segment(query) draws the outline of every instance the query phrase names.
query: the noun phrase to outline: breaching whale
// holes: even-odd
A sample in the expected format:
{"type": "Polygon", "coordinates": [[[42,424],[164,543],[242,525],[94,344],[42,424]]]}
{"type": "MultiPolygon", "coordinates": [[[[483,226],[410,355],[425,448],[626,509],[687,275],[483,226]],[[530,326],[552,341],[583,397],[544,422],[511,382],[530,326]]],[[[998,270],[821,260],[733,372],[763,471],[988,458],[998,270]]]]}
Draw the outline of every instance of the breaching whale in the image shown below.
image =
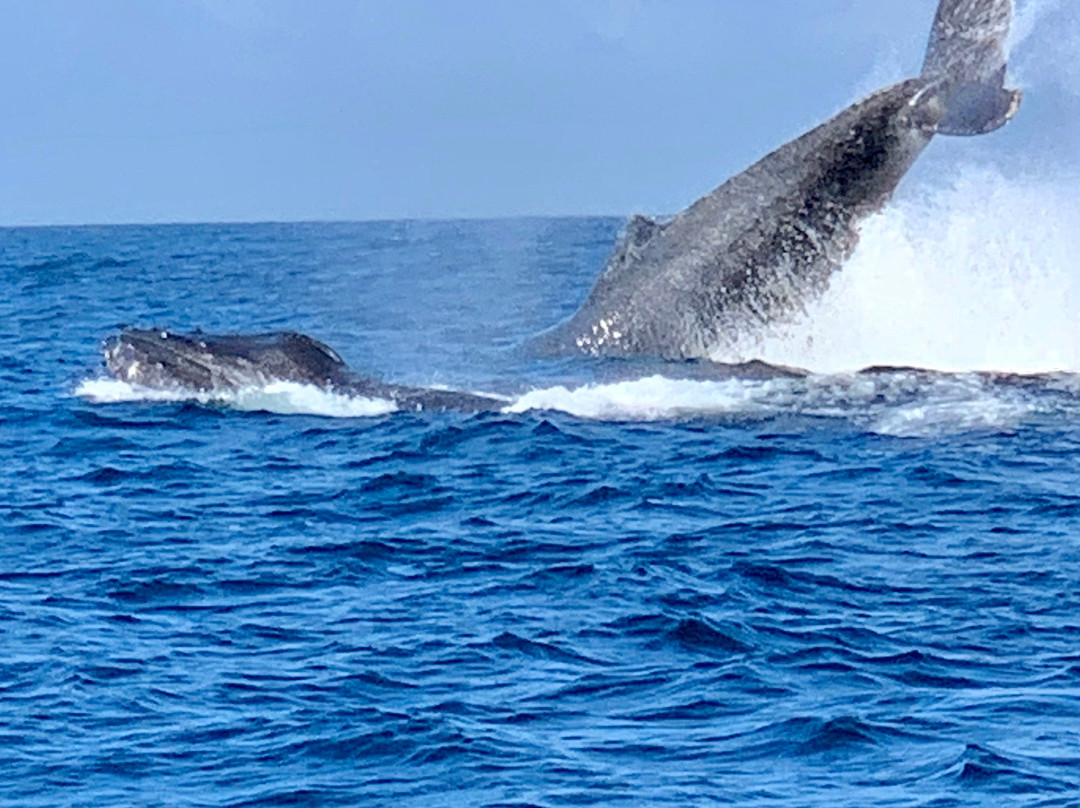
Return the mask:
{"type": "Polygon", "coordinates": [[[296,332],[279,332],[245,335],[182,334],[163,330],[126,329],[105,341],[103,351],[108,369],[117,379],[151,389],[223,394],[278,381],[293,381],[356,396],[388,400],[401,410],[452,410],[475,411],[495,410],[505,407],[507,402],[496,398],[455,391],[393,385],[353,373],[337,353],[320,341],[296,332]]]}
{"type": "MultiPolygon", "coordinates": [[[[1020,92],[1005,87],[1006,43],[1012,16],[1012,0],[940,0],[921,75],[878,92],[775,151],[665,223],[638,216],[630,221],[585,304],[568,322],[539,337],[533,346],[545,352],[666,360],[703,359],[738,336],[798,312],[807,300],[822,292],[856,247],[859,222],[886,203],[903,176],[936,134],[975,135],[993,131],[1012,119],[1020,105],[1020,92]]],[[[152,388],[226,392],[279,380],[302,382],[362,396],[389,399],[403,409],[493,410],[508,403],[493,397],[388,384],[352,373],[338,355],[316,339],[293,332],[247,335],[178,334],[166,331],[128,329],[104,343],[106,366],[119,379],[152,388]]]]}
{"type": "Polygon", "coordinates": [[[1005,88],[1006,46],[1012,15],[1012,0],[943,0],[938,7],[921,75],[881,90],[759,161],[663,224],[640,215],[632,218],[585,303],[570,320],[535,339],[531,346],[540,353],[652,358],[673,360],[705,358],[744,335],[799,312],[808,300],[822,293],[857,245],[859,222],[885,204],[904,175],[935,135],[977,135],[998,129],[1016,114],[1021,98],[1019,91],[1005,88]]]}

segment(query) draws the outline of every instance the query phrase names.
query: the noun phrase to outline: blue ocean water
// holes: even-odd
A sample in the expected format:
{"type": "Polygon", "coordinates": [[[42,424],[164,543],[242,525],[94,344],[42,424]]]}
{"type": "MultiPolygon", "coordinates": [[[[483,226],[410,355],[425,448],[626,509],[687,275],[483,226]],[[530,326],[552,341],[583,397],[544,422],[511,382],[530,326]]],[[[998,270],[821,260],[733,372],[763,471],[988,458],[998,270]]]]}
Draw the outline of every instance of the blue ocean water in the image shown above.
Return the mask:
{"type": "Polygon", "coordinates": [[[804,379],[700,379],[700,370],[540,362],[515,349],[527,338],[571,313],[586,294],[622,223],[608,218],[510,221],[0,229],[0,515],[0,804],[14,806],[709,806],[1080,806],[1080,378],[1067,367],[1044,375],[902,370],[821,373],[804,379]],[[161,400],[101,379],[100,341],[125,324],[216,331],[302,330],[329,343],[355,367],[390,381],[502,393],[509,406],[500,414],[380,413],[309,390],[259,391],[233,401],[161,400]]]}

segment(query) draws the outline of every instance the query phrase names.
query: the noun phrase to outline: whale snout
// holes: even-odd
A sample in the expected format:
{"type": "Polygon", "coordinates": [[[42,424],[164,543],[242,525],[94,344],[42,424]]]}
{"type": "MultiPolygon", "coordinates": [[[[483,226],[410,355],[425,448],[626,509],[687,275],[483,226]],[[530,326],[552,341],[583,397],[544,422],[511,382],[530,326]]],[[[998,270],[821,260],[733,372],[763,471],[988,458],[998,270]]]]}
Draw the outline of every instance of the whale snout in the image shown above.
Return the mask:
{"type": "Polygon", "coordinates": [[[156,329],[127,329],[105,341],[103,351],[108,370],[120,380],[150,388],[207,391],[233,391],[278,380],[327,386],[345,384],[350,378],[346,364],[331,348],[310,337],[294,332],[279,332],[245,335],[213,335],[196,332],[186,334],[156,329]]]}
{"type": "Polygon", "coordinates": [[[102,348],[107,368],[116,378],[129,383],[147,387],[162,388],[208,389],[212,384],[212,374],[205,361],[201,361],[198,341],[162,330],[126,329],[119,334],[106,339],[102,348]]]}
{"type": "Polygon", "coordinates": [[[146,352],[140,350],[137,342],[127,338],[125,334],[112,336],[104,341],[102,348],[107,367],[111,373],[119,379],[136,384],[140,384],[140,379],[146,367],[149,363],[149,358],[146,352]]]}

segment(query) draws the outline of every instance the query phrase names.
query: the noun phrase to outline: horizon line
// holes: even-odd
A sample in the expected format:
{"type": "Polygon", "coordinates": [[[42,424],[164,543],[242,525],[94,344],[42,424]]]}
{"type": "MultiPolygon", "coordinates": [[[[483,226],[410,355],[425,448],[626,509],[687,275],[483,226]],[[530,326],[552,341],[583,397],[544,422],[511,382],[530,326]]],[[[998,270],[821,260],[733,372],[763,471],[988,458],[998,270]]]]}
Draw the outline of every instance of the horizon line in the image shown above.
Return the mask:
{"type": "Polygon", "coordinates": [[[590,213],[543,214],[530,213],[487,216],[470,215],[456,216],[405,216],[401,217],[341,218],[258,219],[244,220],[240,219],[100,222],[69,223],[65,222],[47,223],[18,223],[12,224],[0,223],[0,230],[41,229],[115,228],[141,227],[225,226],[370,224],[417,223],[495,222],[521,220],[616,219],[629,219],[636,213],[590,213]]]}

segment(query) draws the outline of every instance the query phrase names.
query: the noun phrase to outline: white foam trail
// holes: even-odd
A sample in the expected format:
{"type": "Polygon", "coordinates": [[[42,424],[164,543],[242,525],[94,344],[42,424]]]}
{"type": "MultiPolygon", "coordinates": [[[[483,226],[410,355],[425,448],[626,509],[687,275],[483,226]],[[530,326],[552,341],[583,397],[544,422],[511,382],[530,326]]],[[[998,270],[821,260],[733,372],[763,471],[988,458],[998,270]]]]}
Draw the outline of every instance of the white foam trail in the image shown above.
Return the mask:
{"type": "Polygon", "coordinates": [[[114,379],[90,379],[82,382],[76,390],[76,395],[98,403],[145,402],[176,402],[189,401],[205,405],[225,406],[243,411],[258,411],[279,414],[298,414],[340,418],[359,418],[379,416],[397,411],[396,403],[388,400],[353,396],[295,382],[277,381],[258,387],[245,388],[234,392],[214,393],[177,390],[160,390],[144,388],[114,379]]]}
{"type": "Polygon", "coordinates": [[[756,402],[771,397],[784,386],[784,382],[735,380],[713,381],[674,380],[659,376],[652,376],[633,381],[585,386],[573,389],[562,386],[532,391],[525,394],[504,411],[512,413],[521,413],[533,410],[563,411],[580,417],[598,420],[661,420],[691,414],[724,414],[760,409],[756,402]]]}
{"type": "Polygon", "coordinates": [[[915,372],[895,372],[879,374],[842,374],[763,380],[734,379],[719,381],[675,380],[659,376],[617,383],[589,385],[573,389],[562,386],[530,391],[508,408],[507,412],[558,411],[588,419],[604,421],[649,421],[696,417],[766,418],[784,415],[843,419],[877,434],[912,437],[971,430],[1012,428],[1045,406],[1018,386],[996,384],[978,374],[932,375],[915,372]]]}
{"type": "Polygon", "coordinates": [[[395,412],[398,408],[394,402],[384,399],[361,397],[330,391],[310,385],[284,381],[276,381],[259,388],[247,388],[237,392],[230,404],[243,411],[262,411],[283,414],[299,414],[325,416],[339,418],[373,417],[395,412]]]}
{"type": "Polygon", "coordinates": [[[96,378],[82,381],[76,389],[74,394],[95,403],[156,402],[179,402],[193,399],[194,394],[182,391],[155,390],[136,386],[116,379],[106,378],[96,378]]]}
{"type": "MultiPolygon", "coordinates": [[[[510,414],[553,411],[602,422],[658,421],[708,417],[762,420],[786,416],[839,419],[880,435],[929,437],[961,431],[1014,428],[1027,416],[1049,408],[1073,416],[1080,408],[1080,376],[1064,376],[1038,383],[1039,394],[1029,394],[1022,385],[1000,384],[977,374],[929,374],[912,371],[871,374],[841,374],[767,379],[685,380],[655,376],[617,383],[584,385],[576,388],[559,386],[529,391],[502,410],[510,414]]],[[[392,413],[397,407],[390,401],[350,396],[292,382],[275,382],[262,387],[224,394],[152,390],[111,379],[95,379],[82,382],[75,393],[97,403],[186,401],[241,410],[341,418],[365,418],[392,413]]]]}
{"type": "Polygon", "coordinates": [[[868,431],[878,434],[899,437],[930,437],[941,434],[982,430],[1003,430],[1016,427],[1024,418],[1036,410],[1033,404],[1016,401],[1001,400],[990,395],[976,399],[952,401],[925,402],[898,408],[881,414],[867,425],[868,431]]]}
{"type": "Polygon", "coordinates": [[[1027,373],[1080,370],[1080,291],[1077,287],[1080,250],[1080,205],[1073,191],[1077,184],[1062,180],[1008,179],[994,169],[968,167],[949,187],[928,190],[916,199],[895,203],[863,225],[860,246],[845,268],[834,276],[828,293],[808,306],[804,316],[713,357],[726,362],[754,359],[830,373],[880,365],[907,366],[954,371],[988,370],[1027,373]]]}

